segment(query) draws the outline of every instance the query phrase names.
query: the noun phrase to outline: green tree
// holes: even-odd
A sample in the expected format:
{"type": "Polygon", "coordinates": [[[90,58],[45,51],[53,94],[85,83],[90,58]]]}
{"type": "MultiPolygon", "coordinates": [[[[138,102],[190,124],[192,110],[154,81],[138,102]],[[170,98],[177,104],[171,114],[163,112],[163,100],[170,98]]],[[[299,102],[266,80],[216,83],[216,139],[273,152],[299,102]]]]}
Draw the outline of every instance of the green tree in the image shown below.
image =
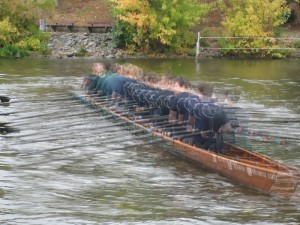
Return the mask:
{"type": "Polygon", "coordinates": [[[192,27],[199,23],[200,19],[207,15],[213,4],[201,4],[196,0],[114,0],[110,0],[113,4],[113,12],[118,21],[115,25],[114,30],[116,43],[123,43],[117,39],[123,38],[126,36],[131,38],[125,38],[125,43],[126,47],[147,51],[159,50],[161,52],[167,52],[165,51],[181,53],[184,52],[191,43],[195,44],[195,36],[191,31],[192,27]]]}
{"type": "Polygon", "coordinates": [[[270,37],[275,37],[275,32],[278,27],[287,21],[290,11],[286,4],[285,0],[228,0],[225,8],[225,15],[224,20],[222,23],[226,31],[226,35],[232,37],[251,37],[249,38],[238,38],[234,40],[226,41],[224,47],[231,48],[240,48],[243,50],[237,51],[238,50],[231,51],[230,49],[229,53],[234,54],[257,54],[261,56],[266,56],[271,55],[280,57],[280,55],[274,51],[272,51],[272,48],[277,48],[276,42],[274,38],[267,38],[270,37]]]}
{"type": "Polygon", "coordinates": [[[54,9],[56,2],[55,0],[29,0],[25,1],[21,0],[0,0],[0,26],[1,34],[0,41],[0,56],[7,56],[22,55],[21,53],[32,51],[39,51],[45,49],[45,42],[49,37],[49,35],[40,31],[37,26],[37,22],[39,18],[41,18],[42,13],[54,9]],[[13,49],[13,51],[9,50],[13,49]]]}

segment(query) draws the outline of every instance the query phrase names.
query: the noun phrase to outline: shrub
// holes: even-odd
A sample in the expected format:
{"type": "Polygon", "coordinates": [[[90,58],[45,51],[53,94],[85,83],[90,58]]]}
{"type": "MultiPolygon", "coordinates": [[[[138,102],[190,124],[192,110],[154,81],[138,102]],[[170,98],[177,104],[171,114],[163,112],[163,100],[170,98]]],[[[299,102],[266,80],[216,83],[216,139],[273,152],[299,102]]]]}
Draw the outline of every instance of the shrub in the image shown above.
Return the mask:
{"type": "Polygon", "coordinates": [[[85,47],[84,46],[80,46],[80,47],[76,54],[75,55],[75,56],[80,57],[87,55],[87,51],[85,47]]]}
{"type": "Polygon", "coordinates": [[[18,46],[13,44],[9,44],[0,49],[0,57],[25,57],[30,55],[30,52],[28,50],[19,48],[18,46]]]}
{"type": "Polygon", "coordinates": [[[8,18],[3,19],[5,20],[0,21],[0,47],[3,46],[10,44],[14,42],[18,39],[19,35],[19,32],[17,28],[11,24],[8,18]]]}
{"type": "Polygon", "coordinates": [[[296,48],[300,48],[300,39],[299,39],[295,41],[291,44],[292,46],[292,47],[296,48]]]}

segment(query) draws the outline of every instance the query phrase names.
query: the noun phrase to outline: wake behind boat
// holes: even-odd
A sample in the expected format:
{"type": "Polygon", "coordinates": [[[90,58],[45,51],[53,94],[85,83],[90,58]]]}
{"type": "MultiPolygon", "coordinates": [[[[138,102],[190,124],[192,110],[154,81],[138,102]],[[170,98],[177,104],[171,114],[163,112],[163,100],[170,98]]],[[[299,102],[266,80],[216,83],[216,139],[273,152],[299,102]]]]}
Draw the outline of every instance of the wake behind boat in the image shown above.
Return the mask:
{"type": "MultiPolygon", "coordinates": [[[[154,138],[159,142],[165,145],[163,149],[172,153],[218,173],[232,180],[263,192],[280,197],[287,200],[300,202],[300,173],[299,169],[276,161],[270,158],[257,153],[252,152],[228,142],[224,141],[222,133],[226,131],[228,124],[228,120],[222,109],[218,104],[208,101],[204,98],[197,99],[191,94],[181,94],[184,92],[168,92],[168,90],[162,90],[136,78],[137,76],[129,78],[128,74],[122,75],[118,72],[89,76],[84,79],[84,83],[85,93],[75,96],[85,103],[102,110],[103,113],[111,115],[111,118],[123,121],[122,125],[131,126],[154,138]],[[198,142],[193,139],[199,138],[198,142]],[[194,123],[190,119],[195,119],[194,123]],[[207,127],[204,125],[207,121],[207,127]]],[[[130,74],[134,73],[130,70],[130,74]]]]}

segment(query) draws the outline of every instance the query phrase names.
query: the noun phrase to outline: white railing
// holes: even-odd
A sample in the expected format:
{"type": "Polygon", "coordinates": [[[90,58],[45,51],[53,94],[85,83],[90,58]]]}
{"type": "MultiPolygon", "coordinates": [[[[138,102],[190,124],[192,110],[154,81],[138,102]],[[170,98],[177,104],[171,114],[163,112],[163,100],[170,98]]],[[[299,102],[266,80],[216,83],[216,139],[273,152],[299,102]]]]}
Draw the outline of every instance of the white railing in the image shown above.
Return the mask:
{"type": "Polygon", "coordinates": [[[300,40],[300,37],[254,37],[232,37],[222,36],[224,37],[216,36],[208,36],[210,37],[205,36],[201,37],[200,32],[198,32],[198,36],[196,46],[196,59],[198,59],[201,50],[235,50],[233,49],[240,50],[295,50],[299,48],[291,47],[284,47],[264,48],[258,48],[252,47],[246,48],[237,48],[217,47],[201,47],[200,43],[201,39],[209,39],[213,40],[228,39],[246,39],[252,40],[250,39],[269,40],[300,40]]]}

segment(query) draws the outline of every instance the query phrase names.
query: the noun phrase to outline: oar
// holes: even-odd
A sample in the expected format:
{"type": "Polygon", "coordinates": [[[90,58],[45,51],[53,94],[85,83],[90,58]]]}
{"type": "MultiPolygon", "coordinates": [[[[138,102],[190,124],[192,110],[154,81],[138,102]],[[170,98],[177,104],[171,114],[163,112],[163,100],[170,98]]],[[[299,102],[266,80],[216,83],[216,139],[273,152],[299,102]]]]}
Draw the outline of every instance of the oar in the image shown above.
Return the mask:
{"type": "MultiPolygon", "coordinates": [[[[43,153],[46,152],[52,152],[62,150],[67,148],[90,147],[97,147],[101,145],[101,143],[97,144],[99,143],[94,144],[88,143],[89,144],[81,145],[75,144],[73,145],[65,146],[49,149],[42,151],[38,152],[29,152],[29,154],[25,153],[19,153],[18,155],[25,157],[43,153]]],[[[156,136],[155,135],[154,140],[147,141],[143,141],[143,143],[140,143],[127,145],[123,147],[111,147],[110,146],[109,151],[119,151],[130,148],[134,148],[138,147],[143,146],[143,147],[147,145],[159,142],[162,140],[162,137],[158,137],[156,136]]],[[[78,156],[70,156],[66,157],[63,157],[65,158],[60,157],[56,159],[52,159],[30,163],[22,166],[36,166],[41,164],[45,164],[49,162],[54,162],[54,160],[59,161],[78,159],[78,156]]],[[[93,156],[95,155],[95,151],[88,154],[84,153],[81,157],[81,158],[93,156]]],[[[21,165],[18,166],[21,167],[21,165]]]]}
{"type": "MultiPolygon", "coordinates": [[[[19,122],[25,119],[37,118],[38,117],[49,116],[57,114],[57,112],[51,112],[53,113],[43,114],[34,115],[26,117],[14,118],[14,121],[10,122],[0,122],[0,126],[10,125],[17,126],[22,126],[35,123],[33,122],[35,121],[28,121],[24,120],[27,122],[19,122]]],[[[67,115],[69,114],[64,114],[64,116],[51,117],[47,119],[50,119],[48,120],[62,119],[70,117],[70,118],[78,115],[79,116],[83,115],[87,115],[95,113],[95,111],[91,112],[89,112],[67,115]]],[[[49,121],[43,121],[43,122],[39,122],[40,124],[44,122],[48,122],[49,121]]],[[[65,112],[69,112],[71,111],[67,111],[65,112]]],[[[62,113],[64,112],[59,112],[62,113]]]]}
{"type": "MultiPolygon", "coordinates": [[[[98,131],[100,130],[99,134],[104,135],[104,134],[114,132],[117,126],[125,126],[124,129],[125,131],[127,126],[128,127],[134,125],[136,125],[131,121],[120,121],[122,122],[115,123],[111,123],[103,125],[103,124],[99,126],[94,126],[90,128],[89,127],[89,131],[93,130],[98,131]],[[106,129],[108,128],[113,128],[111,129],[106,129]]],[[[48,130],[48,129],[44,132],[37,132],[36,134],[46,133],[50,132],[54,132],[61,129],[62,128],[54,128],[56,129],[52,129],[48,130]]],[[[68,126],[68,127],[72,127],[80,125],[82,125],[82,123],[78,124],[73,126],[73,125],[68,126]]]]}
{"type": "Polygon", "coordinates": [[[94,97],[89,95],[82,94],[84,95],[79,96],[76,94],[71,94],[76,98],[80,98],[80,99],[84,98],[84,99],[92,102],[96,104],[99,103],[106,106],[112,104],[119,103],[132,104],[136,104],[138,103],[134,100],[123,100],[122,98],[121,102],[119,98],[115,98],[110,96],[96,97],[98,96],[94,97]]]}
{"type": "Polygon", "coordinates": [[[186,124],[178,123],[178,121],[175,121],[177,122],[173,124],[171,123],[166,125],[160,128],[163,132],[167,133],[171,132],[171,133],[185,129],[187,129],[187,125],[186,124]]]}
{"type": "MultiPolygon", "coordinates": [[[[6,136],[6,138],[10,138],[8,137],[15,138],[22,138],[30,136],[45,134],[48,134],[54,132],[59,131],[66,127],[66,125],[62,122],[61,121],[60,126],[55,126],[58,124],[49,124],[52,128],[45,127],[45,124],[44,126],[45,128],[41,130],[36,131],[36,132],[23,135],[13,136],[6,136]]],[[[120,125],[126,124],[123,120],[122,123],[115,123],[98,126],[93,126],[93,129],[102,129],[107,127],[108,128],[114,127],[120,125]]],[[[71,128],[82,125],[86,125],[88,123],[85,121],[83,122],[81,121],[77,123],[67,124],[68,129],[71,128]]],[[[30,130],[35,129],[34,127],[32,128],[27,128],[30,130]]],[[[40,123],[39,125],[41,125],[40,123]]]]}
{"type": "MultiPolygon", "coordinates": [[[[58,108],[57,104],[51,105],[52,104],[48,104],[45,106],[39,107],[33,106],[29,104],[25,106],[27,108],[23,107],[22,106],[23,110],[7,112],[3,113],[0,113],[1,116],[7,116],[11,115],[18,114],[26,113],[36,111],[46,110],[48,111],[52,109],[55,109],[56,111],[58,110],[57,106],[58,108]],[[27,109],[28,108],[30,109],[27,109]]],[[[73,107],[76,107],[83,104],[81,103],[76,104],[72,103],[73,104],[69,104],[64,107],[60,107],[59,110],[66,109],[72,110],[73,107]]]]}
{"type": "Polygon", "coordinates": [[[135,101],[129,101],[131,102],[126,101],[122,102],[114,102],[108,101],[110,102],[101,103],[97,102],[93,102],[94,105],[98,105],[100,107],[104,107],[109,109],[113,111],[116,110],[120,109],[121,108],[132,110],[132,109],[136,109],[138,110],[140,108],[135,101]]]}
{"type": "Polygon", "coordinates": [[[165,117],[166,116],[162,116],[151,114],[150,115],[150,110],[151,112],[152,108],[147,108],[149,109],[146,109],[142,111],[138,111],[136,112],[135,110],[133,114],[131,114],[135,117],[134,118],[130,118],[130,119],[135,120],[145,119],[152,118],[160,118],[160,119],[165,117]]]}
{"type": "Polygon", "coordinates": [[[282,120],[284,119],[278,119],[276,120],[274,119],[270,121],[271,120],[255,119],[251,119],[247,122],[262,123],[299,123],[300,121],[300,119],[296,118],[294,119],[288,119],[282,120]]]}
{"type": "MultiPolygon", "coordinates": [[[[21,125],[31,124],[32,122],[32,121],[21,123],[18,121],[26,120],[31,118],[42,117],[54,115],[55,115],[59,112],[53,112],[40,114],[29,116],[17,118],[16,117],[14,122],[6,123],[2,123],[2,124],[6,124],[21,125]],[[16,120],[19,122],[15,122],[16,120]]],[[[63,116],[52,117],[51,119],[56,119],[67,118],[81,116],[85,115],[89,115],[99,113],[103,111],[101,110],[94,110],[92,111],[87,112],[72,114],[66,114],[63,116]]],[[[70,111],[66,111],[65,113],[68,112],[70,111]]],[[[63,112],[60,112],[60,113],[64,113],[63,112]]]]}
{"type": "Polygon", "coordinates": [[[82,95],[88,98],[91,98],[98,102],[114,101],[120,102],[121,100],[121,102],[124,101],[128,101],[135,102],[135,100],[131,100],[123,98],[116,97],[112,97],[112,95],[102,96],[96,95],[98,94],[92,95],[88,94],[84,94],[82,95]]]}
{"type": "MultiPolygon", "coordinates": [[[[112,141],[116,141],[124,139],[124,135],[128,134],[130,135],[134,135],[140,133],[144,133],[147,131],[138,129],[136,130],[126,131],[129,133],[123,133],[125,134],[120,137],[121,136],[115,136],[115,134],[110,135],[106,135],[107,133],[111,133],[111,130],[110,132],[106,131],[105,132],[101,132],[101,135],[105,135],[105,140],[100,143],[104,144],[107,143],[111,143],[112,141]]],[[[45,138],[29,140],[26,141],[22,140],[18,142],[14,143],[15,144],[22,144],[42,142],[56,142],[62,140],[64,140],[65,139],[60,136],[64,135],[59,133],[57,134],[61,137],[52,138],[45,138]]],[[[81,136],[80,132],[78,135],[74,135],[70,138],[68,138],[69,143],[72,140],[78,140],[81,136]]],[[[147,133],[147,135],[138,136],[139,139],[150,135],[152,134],[147,133]]],[[[131,136],[130,139],[131,140],[135,139],[131,136]]]]}
{"type": "Polygon", "coordinates": [[[89,94],[85,92],[80,92],[82,93],[69,93],[74,96],[74,94],[76,98],[77,95],[81,95],[83,96],[92,98],[96,99],[103,100],[110,98],[112,98],[112,95],[105,95],[93,94],[89,94]]]}
{"type": "Polygon", "coordinates": [[[8,116],[12,114],[16,114],[18,112],[8,112],[6,113],[0,113],[0,116],[8,116]]]}
{"type": "MultiPolygon", "coordinates": [[[[172,120],[169,120],[156,123],[153,125],[158,129],[163,129],[161,130],[167,129],[178,126],[182,125],[181,122],[177,122],[179,121],[176,119],[172,120]]],[[[185,123],[189,121],[187,121],[183,121],[182,123],[185,123]]]]}
{"type": "Polygon", "coordinates": [[[178,122],[178,120],[176,119],[174,120],[165,120],[158,122],[157,122],[148,125],[150,126],[154,129],[159,130],[157,129],[162,129],[163,127],[164,126],[168,124],[172,124],[172,125],[178,122]]]}
{"type": "Polygon", "coordinates": [[[174,136],[173,139],[177,139],[181,141],[185,138],[191,137],[199,135],[203,135],[209,132],[213,132],[211,130],[207,131],[204,131],[195,130],[191,131],[186,131],[186,134],[178,135],[179,136],[174,136]]]}
{"type": "MultiPolygon", "coordinates": [[[[22,135],[6,136],[6,138],[12,138],[16,139],[20,138],[24,138],[37,135],[49,134],[50,132],[54,132],[59,131],[63,128],[59,127],[56,127],[58,128],[50,129],[40,130],[34,133],[31,133],[22,135]]],[[[105,129],[105,132],[101,132],[101,134],[110,133],[115,130],[108,129],[110,130],[106,130],[106,128],[116,128],[116,126],[123,125],[129,125],[131,124],[125,121],[123,121],[119,123],[109,124],[104,125],[100,126],[93,127],[92,131],[93,130],[98,131],[104,129],[105,129]]],[[[77,124],[73,125],[76,126],[81,125],[83,124],[77,124]]],[[[70,128],[73,127],[72,125],[67,126],[70,128]]],[[[81,130],[77,131],[80,132],[84,132],[81,130]]],[[[89,130],[91,130],[90,127],[89,130]]],[[[61,135],[61,133],[58,134],[61,135]]],[[[74,128],[73,129],[74,131],[74,128]]]]}
{"type": "Polygon", "coordinates": [[[107,110],[113,112],[117,114],[121,114],[125,112],[130,112],[132,116],[144,118],[154,116],[150,114],[150,111],[154,108],[149,107],[140,109],[136,109],[135,107],[130,107],[128,108],[124,107],[124,109],[121,105],[121,107],[117,107],[113,109],[108,108],[107,110]]]}
{"type": "Polygon", "coordinates": [[[17,100],[11,99],[10,103],[19,103],[36,102],[48,102],[55,101],[55,102],[59,101],[63,101],[68,100],[66,101],[73,99],[69,96],[65,95],[65,97],[58,97],[60,98],[54,97],[42,99],[40,98],[31,99],[17,100]]]}
{"type": "Polygon", "coordinates": [[[184,134],[188,132],[190,132],[185,128],[187,127],[181,127],[179,131],[179,129],[176,131],[171,131],[173,130],[169,131],[164,131],[164,134],[170,137],[172,137],[178,135],[184,134]]]}
{"type": "Polygon", "coordinates": [[[89,105],[93,108],[97,107],[95,108],[101,109],[105,112],[112,115],[107,116],[106,119],[108,119],[111,117],[122,116],[126,116],[126,117],[130,116],[134,116],[136,118],[134,119],[139,119],[144,118],[153,117],[153,115],[146,115],[150,113],[150,110],[154,109],[152,108],[146,108],[139,111],[136,111],[135,108],[128,108],[130,109],[125,108],[123,112],[123,110],[119,110],[113,111],[108,108],[102,107],[96,104],[92,103],[89,105]]]}
{"type": "MultiPolygon", "coordinates": [[[[278,139],[274,139],[274,136],[257,136],[253,137],[249,136],[242,136],[245,138],[251,140],[259,141],[260,142],[277,144],[282,145],[293,144],[290,142],[288,142],[288,137],[287,139],[283,139],[279,137],[278,139]]],[[[185,138],[191,137],[199,135],[201,135],[201,132],[196,130],[197,131],[185,131],[181,132],[183,133],[182,135],[180,131],[176,136],[173,136],[174,140],[175,139],[183,140],[185,138]]],[[[290,138],[291,140],[296,140],[293,138],[290,138]]],[[[299,140],[300,139],[296,139],[297,140],[299,140]]]]}
{"type": "Polygon", "coordinates": [[[239,135],[242,135],[242,137],[245,137],[250,140],[253,140],[261,142],[274,143],[282,145],[287,145],[285,144],[290,143],[291,140],[300,142],[300,138],[298,138],[290,136],[282,136],[270,134],[264,134],[257,130],[249,128],[245,128],[239,127],[235,129],[234,132],[239,135]]]}
{"type": "Polygon", "coordinates": [[[19,132],[19,129],[7,126],[0,126],[0,133],[2,134],[6,134],[10,133],[19,132]]]}
{"type": "Polygon", "coordinates": [[[95,104],[99,104],[105,107],[110,107],[116,104],[122,103],[120,101],[116,101],[118,100],[114,98],[107,99],[103,101],[98,100],[94,98],[91,100],[89,101],[91,101],[95,104]]]}
{"type": "MultiPolygon", "coordinates": [[[[116,125],[131,124],[137,124],[141,123],[154,121],[164,119],[165,117],[166,116],[159,117],[155,116],[153,117],[152,115],[152,117],[144,119],[143,119],[127,120],[119,123],[115,123],[112,125],[116,125]]],[[[112,115],[112,117],[117,117],[119,115],[112,115]]],[[[104,126],[100,128],[104,128],[107,126],[104,126]]]]}
{"type": "Polygon", "coordinates": [[[79,99],[83,98],[91,100],[98,102],[116,101],[118,101],[121,99],[113,97],[111,95],[107,96],[99,96],[98,94],[94,94],[90,95],[92,94],[80,93],[82,94],[74,93],[70,93],[70,95],[76,98],[81,98],[79,99]]]}
{"type": "MultiPolygon", "coordinates": [[[[154,116],[150,117],[146,119],[142,119],[128,120],[123,121],[115,123],[98,126],[94,127],[101,130],[107,128],[114,126],[128,125],[129,126],[134,125],[138,125],[138,124],[143,122],[156,120],[158,119],[162,119],[160,118],[154,118],[152,117],[154,116]]],[[[114,117],[119,118],[118,115],[111,115],[107,117],[104,118],[106,119],[110,119],[108,118],[114,117]]],[[[125,116],[126,114],[125,112],[123,115],[119,115],[121,116],[125,116]]],[[[144,127],[146,128],[144,129],[150,129],[148,128],[144,127]]],[[[150,130],[152,130],[151,128],[150,130]]]]}
{"type": "MultiPolygon", "coordinates": [[[[110,140],[114,140],[115,139],[111,139],[95,144],[90,143],[90,142],[85,145],[80,145],[76,144],[72,145],[59,147],[55,148],[38,151],[34,151],[18,154],[21,156],[26,156],[43,153],[46,152],[50,152],[59,150],[67,148],[80,147],[88,146],[86,147],[95,146],[100,146],[106,143],[111,143],[111,141],[110,140]]],[[[129,134],[132,134],[140,132],[149,132],[144,135],[138,136],[135,137],[137,138],[129,137],[128,141],[129,140],[138,140],[146,138],[152,136],[152,134],[150,130],[138,130],[129,134]]],[[[120,142],[120,137],[116,137],[115,141],[120,142]]],[[[125,141],[124,137],[121,137],[121,141],[122,139],[125,141]]],[[[141,146],[140,142],[138,145],[134,145],[137,146],[141,146]]],[[[163,137],[156,137],[154,138],[159,138],[161,139],[163,137]]],[[[149,143],[153,143],[152,139],[149,143]]],[[[143,145],[146,143],[144,142],[141,144],[143,145]]],[[[129,147],[133,147],[131,144],[129,147]]],[[[115,147],[113,150],[117,150],[115,147]]],[[[124,149],[125,148],[120,148],[120,149],[124,149]]],[[[53,140],[57,141],[56,139],[53,140]]],[[[127,147],[129,146],[124,147],[126,148],[127,147]]],[[[79,139],[74,139],[77,140],[79,139]]],[[[45,140],[40,140],[43,141],[45,140]]]]}
{"type": "MultiPolygon", "coordinates": [[[[118,116],[132,115],[135,116],[137,115],[138,117],[137,116],[134,120],[137,122],[152,121],[168,118],[168,115],[164,116],[146,115],[154,108],[150,107],[151,108],[147,108],[140,111],[135,111],[135,107],[134,110],[130,111],[125,111],[123,114],[122,111],[118,112],[112,112],[118,116]],[[145,114],[145,116],[142,116],[143,114],[145,114]],[[132,114],[133,113],[135,114],[132,114]]],[[[102,106],[97,104],[98,103],[91,103],[92,106],[95,106],[101,108],[103,107],[102,106]]],[[[109,112],[107,113],[111,113],[111,110],[108,108],[102,108],[105,110],[109,112]]],[[[113,118],[116,115],[112,115],[113,118]]]]}
{"type": "Polygon", "coordinates": [[[175,126],[164,128],[158,128],[154,130],[156,131],[170,137],[175,133],[180,131],[188,129],[184,126],[176,125],[175,126]]]}
{"type": "Polygon", "coordinates": [[[289,139],[285,139],[277,138],[276,139],[270,136],[258,136],[260,135],[253,136],[249,136],[245,135],[247,136],[242,136],[242,137],[247,139],[251,141],[254,141],[266,143],[270,143],[282,145],[292,144],[293,143],[287,140],[289,139]]]}
{"type": "MultiPolygon", "coordinates": [[[[84,104],[90,105],[95,107],[99,107],[108,109],[112,106],[114,106],[116,102],[112,101],[99,102],[93,99],[89,99],[83,96],[76,96],[76,98],[81,100],[84,104]]],[[[128,105],[133,106],[134,104],[134,102],[131,102],[126,101],[122,102],[119,102],[119,104],[123,104],[120,106],[124,106],[124,107],[128,105]]]]}
{"type": "Polygon", "coordinates": [[[138,123],[149,122],[158,121],[163,120],[169,118],[169,116],[167,115],[165,116],[153,116],[149,118],[142,119],[138,119],[134,121],[138,123]]]}

